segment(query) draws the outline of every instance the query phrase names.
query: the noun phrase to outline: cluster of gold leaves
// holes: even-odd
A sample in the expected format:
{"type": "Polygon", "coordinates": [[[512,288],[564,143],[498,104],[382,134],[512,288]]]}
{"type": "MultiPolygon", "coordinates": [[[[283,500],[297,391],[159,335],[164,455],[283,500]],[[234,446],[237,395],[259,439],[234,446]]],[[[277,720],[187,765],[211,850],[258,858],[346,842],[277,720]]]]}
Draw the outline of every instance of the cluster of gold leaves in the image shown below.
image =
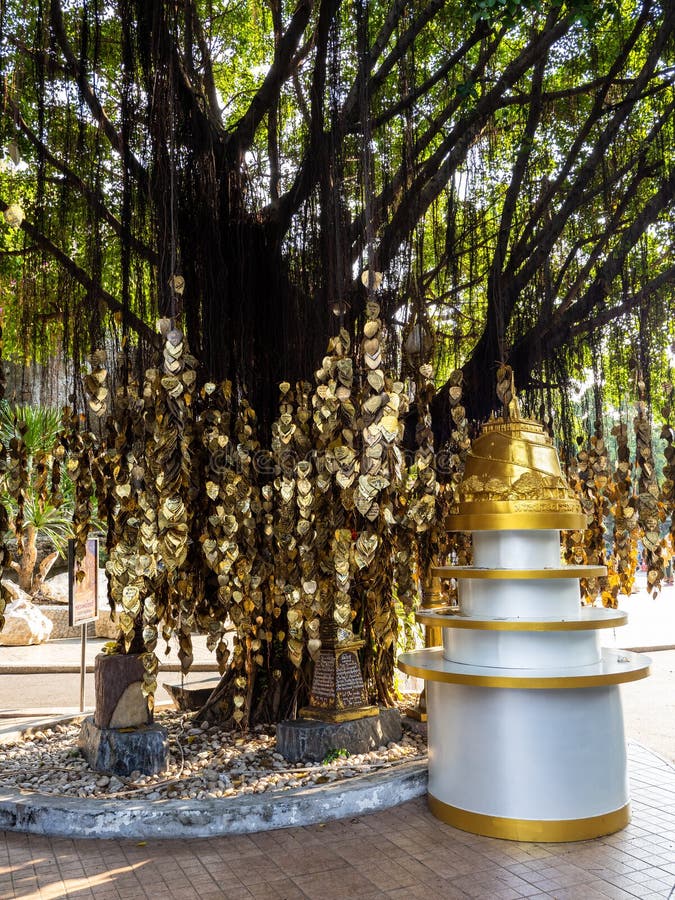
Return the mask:
{"type": "Polygon", "coordinates": [[[500,364],[497,370],[497,381],[496,392],[499,399],[503,405],[507,416],[511,404],[514,398],[514,380],[512,367],[508,365],[500,364]]]}
{"type": "Polygon", "coordinates": [[[633,489],[632,470],[628,437],[628,425],[620,421],[612,429],[612,434],[615,438],[617,463],[610,485],[610,494],[612,502],[611,511],[614,517],[613,540],[613,556],[615,560],[615,566],[619,580],[619,591],[625,594],[630,594],[633,587],[638,558],[637,549],[637,504],[633,489]]]}
{"type": "MultiPolygon", "coordinates": [[[[310,433],[311,412],[309,395],[311,390],[311,385],[305,382],[297,385],[297,410],[296,415],[297,425],[294,438],[298,460],[295,468],[297,488],[296,500],[297,504],[296,536],[300,570],[300,608],[305,626],[305,638],[310,656],[315,657],[320,647],[319,631],[321,615],[323,611],[317,576],[317,528],[316,515],[317,489],[311,459],[312,443],[310,433]]],[[[292,655],[290,660],[295,661],[292,655]]]]}
{"type": "Polygon", "coordinates": [[[619,589],[619,581],[612,556],[608,557],[605,540],[605,520],[610,510],[610,477],[607,447],[599,420],[586,448],[582,442],[576,457],[576,464],[573,470],[574,488],[587,519],[587,528],[583,531],[572,531],[566,538],[566,560],[575,565],[587,564],[607,566],[609,574],[599,579],[581,579],[581,595],[584,602],[593,603],[599,592],[604,606],[616,609],[619,589]]]}
{"type": "Polygon", "coordinates": [[[233,422],[231,407],[231,385],[227,382],[220,387],[208,382],[202,394],[205,406],[201,413],[202,443],[206,451],[206,484],[207,506],[200,539],[205,562],[217,580],[217,590],[211,597],[210,604],[197,618],[209,631],[208,646],[216,649],[220,670],[224,671],[230,655],[224,639],[225,624],[229,617],[235,629],[233,664],[235,671],[235,721],[241,721],[246,714],[246,691],[247,637],[250,653],[254,621],[251,616],[256,606],[250,597],[245,596],[244,581],[250,578],[251,562],[245,555],[247,543],[244,532],[251,529],[251,486],[247,477],[250,468],[246,463],[255,447],[254,429],[255,423],[251,409],[244,407],[233,422]],[[241,470],[235,463],[242,460],[241,470]]]}
{"type": "Polygon", "coordinates": [[[202,410],[198,418],[198,424],[202,450],[200,455],[204,469],[204,525],[200,540],[205,565],[216,580],[216,590],[212,592],[209,600],[198,607],[196,618],[199,624],[208,634],[207,645],[210,650],[215,650],[220,671],[224,671],[231,653],[224,639],[226,621],[231,608],[235,574],[233,567],[239,554],[237,539],[237,483],[233,477],[235,473],[227,466],[228,456],[233,450],[230,440],[231,418],[231,382],[225,382],[219,386],[208,381],[201,390],[202,410]]]}
{"type": "Polygon", "coordinates": [[[638,560],[638,544],[642,541],[648,589],[656,595],[664,578],[664,567],[668,554],[667,539],[661,538],[661,524],[673,510],[674,493],[673,488],[674,432],[669,423],[671,412],[672,386],[664,385],[666,404],[662,411],[665,422],[660,436],[666,441],[663,485],[659,486],[651,440],[651,423],[643,393],[645,387],[638,375],[637,384],[640,395],[633,424],[636,437],[636,455],[633,463],[630,454],[627,423],[619,422],[612,427],[612,435],[615,439],[617,464],[614,472],[609,471],[607,448],[601,430],[591,437],[588,448],[580,450],[569,469],[569,480],[588,518],[588,528],[583,532],[570,532],[565,536],[564,553],[566,561],[573,564],[600,564],[608,567],[608,577],[598,580],[582,581],[582,593],[586,601],[593,602],[599,592],[604,606],[616,607],[619,593],[630,594],[633,587],[638,560]],[[605,520],[610,514],[614,517],[612,554],[607,555],[605,541],[605,520]]]}
{"type": "MultiPolygon", "coordinates": [[[[371,299],[366,304],[366,317],[361,344],[362,374],[362,387],[359,398],[361,438],[361,472],[355,492],[356,532],[355,560],[359,572],[360,592],[364,599],[365,677],[375,687],[380,700],[392,703],[391,688],[393,680],[394,648],[398,630],[394,593],[395,534],[397,525],[396,495],[404,486],[403,461],[400,447],[403,430],[401,419],[408,410],[403,382],[391,378],[383,369],[384,342],[379,303],[371,299]]],[[[417,514],[422,513],[421,496],[417,503],[417,514]]]]}
{"type": "MultiPolygon", "coordinates": [[[[452,427],[448,458],[448,467],[449,473],[444,484],[445,510],[457,510],[460,499],[460,486],[462,481],[466,457],[471,445],[469,426],[463,401],[463,373],[459,370],[454,370],[449,379],[449,398],[452,427]]],[[[453,532],[448,536],[447,555],[455,565],[470,565],[472,558],[472,548],[470,535],[462,532],[453,532]]],[[[443,583],[443,590],[449,606],[456,604],[458,599],[456,580],[443,583]]],[[[502,391],[505,399],[509,392],[512,381],[510,369],[507,373],[502,373],[502,391]],[[508,389],[504,382],[508,380],[508,389]]]]}
{"type": "MultiPolygon", "coordinates": [[[[297,669],[302,665],[304,650],[304,627],[306,599],[312,589],[316,592],[316,584],[307,583],[301,589],[301,579],[297,527],[300,520],[311,525],[313,498],[313,487],[311,477],[311,464],[303,460],[309,466],[309,471],[298,471],[296,456],[296,435],[299,429],[294,421],[295,399],[289,383],[285,382],[280,385],[280,414],[272,428],[272,451],[278,473],[274,482],[276,513],[273,524],[278,575],[275,579],[275,608],[287,607],[288,637],[288,652],[291,662],[297,669]]],[[[308,575],[311,580],[311,570],[308,575]]]]}
{"type": "Polygon", "coordinates": [[[165,336],[161,373],[151,372],[150,378],[154,385],[154,435],[148,460],[152,460],[151,472],[157,503],[156,529],[159,555],[166,569],[166,585],[173,605],[172,618],[176,623],[181,667],[184,672],[188,670],[193,660],[191,635],[194,628],[194,599],[195,581],[188,559],[188,547],[197,491],[192,477],[194,470],[192,466],[194,414],[193,396],[196,383],[196,360],[188,353],[184,336],[169,320],[160,320],[160,332],[165,336]],[[158,391],[157,379],[163,389],[158,391]]]}
{"type": "MultiPolygon", "coordinates": [[[[85,557],[87,539],[91,530],[93,511],[92,507],[93,481],[91,470],[91,458],[95,443],[94,435],[83,428],[83,418],[66,409],[65,414],[69,419],[69,429],[66,433],[66,446],[67,452],[66,469],[75,489],[75,503],[73,517],[74,554],[76,562],[80,563],[85,557]]],[[[84,571],[80,568],[77,572],[77,578],[84,578],[84,571]]]]}
{"type": "Polygon", "coordinates": [[[664,576],[664,551],[660,536],[660,524],[665,518],[665,510],[660,497],[660,491],[656,476],[651,439],[651,422],[647,412],[647,403],[641,398],[637,404],[637,414],[634,421],[634,426],[636,437],[636,467],[638,479],[637,511],[645,557],[648,590],[657,594],[664,576]]]}
{"type": "Polygon", "coordinates": [[[269,551],[259,540],[257,523],[263,513],[271,511],[271,493],[261,490],[255,465],[256,457],[260,453],[255,412],[246,401],[241,401],[234,423],[234,433],[236,444],[235,464],[240,477],[234,492],[238,525],[239,555],[234,565],[234,572],[231,615],[235,628],[232,664],[236,673],[233,717],[236,722],[246,721],[251,711],[252,689],[256,671],[265,664],[264,645],[271,653],[272,627],[281,614],[273,598],[266,602],[265,590],[269,583],[269,551]]]}
{"type": "Polygon", "coordinates": [[[89,408],[97,418],[102,418],[108,410],[109,389],[107,385],[107,379],[108,375],[106,367],[107,356],[104,350],[98,349],[91,354],[90,360],[91,372],[84,377],[84,388],[87,396],[89,408]]]}
{"type": "MultiPolygon", "coordinates": [[[[145,447],[145,405],[151,406],[149,397],[140,395],[133,386],[118,390],[115,415],[108,418],[108,442],[92,470],[96,472],[96,483],[100,509],[104,508],[108,515],[108,558],[106,564],[111,606],[119,611],[122,643],[127,651],[140,651],[145,645],[151,658],[156,640],[156,631],[143,631],[143,620],[158,620],[166,610],[157,610],[158,601],[154,589],[158,573],[158,557],[155,519],[157,502],[146,470],[145,447]]],[[[155,660],[148,658],[144,680],[146,694],[152,703],[154,678],[150,674],[156,667],[155,660]]]]}
{"type": "MultiPolygon", "coordinates": [[[[410,610],[419,583],[428,584],[431,566],[446,560],[469,565],[472,553],[467,536],[446,533],[444,516],[457,504],[470,438],[459,370],[450,376],[449,398],[452,433],[442,469],[437,467],[430,411],[434,373],[424,361],[414,369],[417,422],[414,461],[407,471],[401,450],[408,399],[405,385],[384,370],[384,331],[377,302],[368,300],[357,369],[346,330],[331,339],[314,384],[280,385],[280,405],[268,451],[259,446],[255,413],[244,398],[233,402],[231,385],[207,383],[197,394],[195,365],[180,331],[168,320],[159,324],[164,338],[161,365],[147,371],[142,385],[127,384],[117,390],[111,415],[103,355],[94,355],[85,385],[90,412],[106,423],[101,438],[86,430],[82,418],[70,415],[52,456],[50,485],[47,459],[39,462],[39,489],[58,497],[60,468],[64,460],[76,483],[75,534],[81,548],[91,527],[93,487],[107,528],[109,594],[120,614],[122,648],[142,652],[145,669],[144,690],[151,701],[156,685],[158,639],[177,636],[184,670],[192,661],[191,632],[199,626],[218,658],[220,670],[232,670],[231,716],[244,725],[251,715],[256,671],[267,669],[270,691],[281,676],[284,654],[298,680],[320,646],[320,626],[326,624],[347,640],[355,628],[365,639],[366,680],[380,702],[392,702],[393,650],[397,635],[396,596],[410,610]],[[233,653],[229,654],[224,631],[234,629],[233,653]]],[[[626,426],[617,426],[618,468],[610,479],[604,436],[597,432],[576,460],[572,479],[590,518],[588,530],[573,537],[567,551],[568,561],[601,563],[604,558],[604,520],[610,510],[614,513],[617,576],[604,587],[603,602],[613,606],[619,585],[624,591],[634,575],[635,522],[654,537],[650,506],[656,486],[641,422],[637,425],[640,481],[638,498],[632,488],[626,426]]],[[[19,491],[26,488],[20,441],[9,449],[5,480],[19,491]]],[[[665,435],[668,465],[660,503],[672,505],[675,458],[672,427],[665,435]]],[[[500,368],[500,395],[507,408],[513,401],[511,372],[500,368]]]]}
{"type": "Polygon", "coordinates": [[[353,359],[349,356],[350,344],[348,333],[342,328],[339,334],[329,341],[328,353],[315,375],[317,385],[311,400],[317,448],[316,462],[318,581],[323,601],[323,614],[338,628],[351,631],[353,613],[350,596],[355,563],[352,551],[352,529],[347,527],[347,515],[354,509],[355,495],[354,485],[358,484],[360,468],[357,450],[356,408],[353,397],[354,374],[353,359]]]}
{"type": "Polygon", "coordinates": [[[668,382],[663,387],[666,402],[662,410],[664,421],[660,437],[665,443],[664,451],[665,461],[663,469],[662,500],[664,509],[670,512],[670,521],[669,528],[671,557],[675,550],[675,430],[672,423],[673,407],[675,400],[675,390],[672,383],[668,382]]]}
{"type": "Polygon", "coordinates": [[[417,583],[424,580],[431,563],[437,556],[439,533],[444,541],[446,533],[438,519],[439,484],[436,475],[436,461],[431,416],[430,402],[434,394],[433,369],[429,362],[423,362],[415,372],[415,396],[417,416],[415,441],[416,447],[413,466],[408,470],[407,477],[398,494],[399,519],[408,527],[397,529],[395,547],[395,567],[394,574],[398,597],[405,615],[412,611],[418,596],[417,583]],[[416,540],[410,541],[407,528],[415,534],[416,540]]]}

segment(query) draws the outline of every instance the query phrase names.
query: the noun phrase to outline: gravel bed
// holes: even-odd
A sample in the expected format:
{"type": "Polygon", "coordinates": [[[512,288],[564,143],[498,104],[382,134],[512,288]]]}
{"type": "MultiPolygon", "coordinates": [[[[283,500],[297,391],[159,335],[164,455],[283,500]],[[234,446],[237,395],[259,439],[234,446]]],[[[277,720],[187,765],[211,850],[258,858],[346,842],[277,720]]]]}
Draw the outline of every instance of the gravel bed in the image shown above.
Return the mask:
{"type": "Polygon", "coordinates": [[[405,762],[426,758],[426,739],[419,734],[405,730],[402,740],[363,754],[327,759],[320,763],[289,763],[276,751],[275,726],[259,726],[252,732],[224,732],[217,726],[196,727],[185,713],[171,710],[158,712],[154,720],[168,730],[170,744],[169,765],[164,773],[147,777],[136,771],[128,777],[109,776],[94,772],[80,754],[77,744],[80,724],[56,724],[53,729],[36,732],[17,742],[0,746],[0,785],[62,797],[105,799],[119,798],[170,799],[212,799],[287,790],[346,779],[405,762]]]}

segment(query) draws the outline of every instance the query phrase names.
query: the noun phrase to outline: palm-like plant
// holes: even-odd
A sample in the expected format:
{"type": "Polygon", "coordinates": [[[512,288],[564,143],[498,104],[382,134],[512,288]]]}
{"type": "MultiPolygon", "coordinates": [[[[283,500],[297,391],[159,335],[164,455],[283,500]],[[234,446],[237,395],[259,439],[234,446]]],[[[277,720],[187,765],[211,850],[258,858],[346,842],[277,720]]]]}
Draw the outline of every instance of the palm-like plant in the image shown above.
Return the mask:
{"type": "Polygon", "coordinates": [[[68,538],[72,535],[73,487],[64,475],[58,504],[38,491],[35,484],[34,458],[38,454],[49,454],[53,448],[61,427],[61,416],[57,410],[39,406],[16,406],[3,401],[0,405],[0,442],[5,446],[13,439],[19,440],[25,446],[28,474],[28,485],[25,494],[22,517],[17,517],[18,507],[17,499],[8,493],[6,487],[1,493],[1,498],[8,511],[10,530],[22,546],[22,552],[12,564],[17,573],[20,588],[31,594],[38,592],[59,554],[64,553],[68,538]],[[37,536],[46,537],[56,549],[37,564],[37,536]]]}
{"type": "Polygon", "coordinates": [[[62,425],[61,415],[58,410],[38,405],[33,406],[12,404],[3,399],[0,403],[0,440],[5,447],[12,438],[20,437],[19,426],[23,426],[24,430],[22,437],[29,458],[39,451],[50,451],[53,447],[62,425]]]}

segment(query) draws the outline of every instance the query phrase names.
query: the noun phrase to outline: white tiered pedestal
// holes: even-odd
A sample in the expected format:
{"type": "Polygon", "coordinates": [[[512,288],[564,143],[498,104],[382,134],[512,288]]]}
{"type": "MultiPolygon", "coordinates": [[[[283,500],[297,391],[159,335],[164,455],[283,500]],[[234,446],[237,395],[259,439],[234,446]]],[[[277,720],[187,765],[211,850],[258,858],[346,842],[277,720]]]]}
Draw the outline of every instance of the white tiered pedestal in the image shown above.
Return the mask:
{"type": "Polygon", "coordinates": [[[626,826],[630,817],[623,717],[618,685],[648,675],[650,658],[626,651],[600,649],[599,629],[624,625],[627,617],[621,611],[580,607],[579,577],[598,573],[591,567],[561,567],[559,531],[474,531],[474,567],[445,567],[436,573],[458,578],[459,611],[442,610],[419,612],[418,620],[443,629],[443,647],[405,653],[398,658],[401,670],[426,679],[429,752],[429,805],[435,816],[466,831],[498,837],[531,841],[571,841],[610,833],[626,826]]]}

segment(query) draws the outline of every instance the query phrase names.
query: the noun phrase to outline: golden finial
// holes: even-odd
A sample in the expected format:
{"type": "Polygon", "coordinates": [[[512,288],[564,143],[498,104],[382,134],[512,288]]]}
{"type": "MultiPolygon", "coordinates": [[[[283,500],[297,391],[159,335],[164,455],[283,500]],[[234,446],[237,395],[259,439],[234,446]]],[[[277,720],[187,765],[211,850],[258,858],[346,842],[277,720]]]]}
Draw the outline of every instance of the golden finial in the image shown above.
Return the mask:
{"type": "Polygon", "coordinates": [[[521,416],[520,406],[516,397],[514,374],[511,366],[501,363],[497,371],[497,394],[504,407],[504,416],[505,420],[519,420],[521,416]]]}

